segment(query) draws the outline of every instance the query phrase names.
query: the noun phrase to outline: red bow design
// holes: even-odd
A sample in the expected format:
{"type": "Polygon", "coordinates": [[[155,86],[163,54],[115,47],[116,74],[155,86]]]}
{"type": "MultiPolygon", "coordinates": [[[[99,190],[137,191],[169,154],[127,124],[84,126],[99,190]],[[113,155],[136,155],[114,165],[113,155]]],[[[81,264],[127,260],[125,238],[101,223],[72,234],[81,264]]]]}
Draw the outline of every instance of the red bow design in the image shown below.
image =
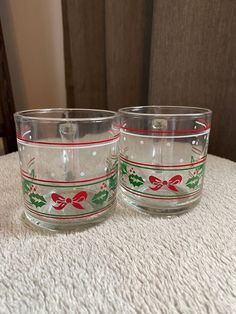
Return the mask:
{"type": "Polygon", "coordinates": [[[51,197],[53,201],[57,204],[57,206],[53,206],[56,210],[60,210],[64,209],[65,206],[70,203],[75,207],[79,209],[85,209],[81,206],[80,202],[81,202],[87,199],[87,192],[83,191],[82,191],[78,193],[71,199],[72,198],[65,198],[62,196],[56,193],[52,193],[51,197]]]}
{"type": "Polygon", "coordinates": [[[178,192],[177,187],[176,189],[175,185],[181,183],[182,179],[182,177],[181,175],[178,175],[174,176],[168,181],[165,180],[163,181],[158,178],[154,176],[150,176],[149,179],[150,183],[156,186],[149,188],[153,190],[156,191],[163,187],[163,186],[167,186],[170,190],[177,192],[178,192]]]}

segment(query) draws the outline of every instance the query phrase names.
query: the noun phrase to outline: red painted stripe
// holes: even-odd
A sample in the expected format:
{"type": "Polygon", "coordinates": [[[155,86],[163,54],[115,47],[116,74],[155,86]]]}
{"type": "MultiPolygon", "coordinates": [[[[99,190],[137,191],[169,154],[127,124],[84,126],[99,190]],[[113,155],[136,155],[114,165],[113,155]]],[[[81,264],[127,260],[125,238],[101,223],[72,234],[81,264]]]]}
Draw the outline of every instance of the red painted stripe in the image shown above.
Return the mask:
{"type": "Polygon", "coordinates": [[[35,157],[34,157],[27,163],[28,167],[30,163],[34,160],[35,160],[35,157]]]}
{"type": "Polygon", "coordinates": [[[21,137],[18,134],[16,135],[17,139],[18,139],[24,142],[36,144],[49,145],[66,146],[79,146],[88,145],[104,143],[113,141],[119,138],[120,136],[120,134],[118,134],[113,137],[112,138],[98,141],[90,142],[75,142],[69,143],[53,142],[35,141],[30,140],[26,139],[25,139],[21,137]]]}
{"type": "Polygon", "coordinates": [[[169,135],[167,134],[173,135],[177,134],[192,133],[196,133],[208,130],[209,128],[210,130],[210,124],[205,127],[204,127],[197,129],[182,130],[170,131],[165,131],[147,130],[133,128],[129,128],[121,126],[121,130],[122,129],[126,131],[131,131],[139,133],[151,133],[163,135],[169,135]]]}
{"type": "Polygon", "coordinates": [[[123,188],[127,191],[132,194],[146,198],[152,199],[165,200],[175,200],[187,198],[194,196],[195,196],[201,192],[202,191],[198,191],[195,193],[193,193],[190,195],[179,197],[174,198],[174,196],[172,199],[172,197],[167,198],[163,197],[164,198],[158,197],[154,197],[141,194],[131,191],[123,185],[121,183],[122,188],[123,188]]]}
{"type": "Polygon", "coordinates": [[[203,151],[194,146],[192,147],[192,151],[194,151],[200,154],[203,152],[203,151]]]}
{"type": "Polygon", "coordinates": [[[72,219],[79,219],[83,218],[88,217],[99,214],[105,211],[110,209],[114,204],[114,203],[111,205],[110,205],[107,207],[101,210],[94,213],[88,214],[83,216],[79,216],[75,217],[75,216],[60,217],[50,216],[39,213],[35,213],[30,207],[25,204],[26,207],[29,211],[37,216],[41,216],[47,218],[59,220],[72,219]]]}
{"type": "Polygon", "coordinates": [[[124,156],[120,155],[121,160],[123,160],[129,162],[133,164],[135,164],[143,166],[147,166],[159,168],[180,168],[184,167],[191,166],[201,163],[206,160],[206,157],[208,156],[205,156],[198,161],[193,163],[177,165],[156,165],[146,164],[138,162],[132,161],[128,159],[127,160],[124,156]]]}
{"type": "Polygon", "coordinates": [[[103,176],[98,177],[90,179],[77,181],[63,181],[47,180],[35,178],[32,177],[27,174],[26,175],[24,170],[21,170],[22,176],[32,180],[35,181],[43,182],[48,183],[68,184],[75,183],[83,183],[87,182],[96,181],[110,176],[115,173],[117,173],[117,170],[114,170],[107,174],[103,176]]]}

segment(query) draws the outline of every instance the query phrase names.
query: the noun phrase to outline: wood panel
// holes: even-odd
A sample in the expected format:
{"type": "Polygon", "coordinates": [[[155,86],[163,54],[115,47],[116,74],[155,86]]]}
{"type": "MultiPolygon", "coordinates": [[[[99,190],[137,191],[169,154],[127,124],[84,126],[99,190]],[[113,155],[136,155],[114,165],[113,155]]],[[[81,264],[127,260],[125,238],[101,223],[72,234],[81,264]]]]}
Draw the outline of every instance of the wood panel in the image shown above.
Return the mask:
{"type": "Polygon", "coordinates": [[[1,118],[0,130],[1,136],[3,136],[4,147],[5,153],[9,153],[17,150],[15,131],[15,126],[14,122],[13,113],[15,112],[14,103],[11,85],[9,72],[4,41],[1,24],[0,22],[0,109],[2,120],[1,118]]]}
{"type": "Polygon", "coordinates": [[[193,1],[183,0],[174,1],[168,0],[155,0],[154,6],[150,80],[149,102],[153,104],[172,105],[180,105],[206,107],[213,109],[212,132],[210,142],[210,153],[236,160],[236,35],[236,1],[224,0],[215,0],[207,1],[197,0],[193,1]]]}
{"type": "Polygon", "coordinates": [[[108,107],[114,110],[126,106],[130,106],[147,104],[148,96],[148,89],[150,57],[150,41],[151,37],[153,4],[152,0],[128,0],[130,1],[122,0],[118,1],[114,0],[106,0],[106,54],[107,76],[107,91],[108,107]]]}
{"type": "Polygon", "coordinates": [[[66,86],[67,92],[67,107],[106,108],[106,75],[105,52],[105,6],[104,1],[88,0],[62,0],[63,22],[64,34],[66,86]]]}

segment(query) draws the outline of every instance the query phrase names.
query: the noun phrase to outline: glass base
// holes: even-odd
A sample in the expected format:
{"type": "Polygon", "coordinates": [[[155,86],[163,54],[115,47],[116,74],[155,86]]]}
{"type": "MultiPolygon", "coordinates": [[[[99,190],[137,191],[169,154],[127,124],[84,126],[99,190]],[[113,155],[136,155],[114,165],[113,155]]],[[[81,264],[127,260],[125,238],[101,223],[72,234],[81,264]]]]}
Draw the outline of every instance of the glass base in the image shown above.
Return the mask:
{"type": "Polygon", "coordinates": [[[134,199],[128,192],[121,187],[122,194],[124,201],[132,206],[133,208],[138,210],[146,214],[148,214],[154,216],[160,216],[168,218],[169,217],[178,216],[190,211],[191,210],[200,202],[201,196],[195,197],[184,202],[182,200],[170,201],[163,201],[159,200],[151,201],[150,204],[147,204],[146,200],[143,200],[142,197],[137,197],[137,195],[134,199]]]}
{"type": "Polygon", "coordinates": [[[49,231],[60,232],[74,231],[79,230],[81,231],[100,223],[104,221],[110,217],[113,213],[115,209],[117,203],[113,203],[115,204],[108,210],[99,214],[94,217],[85,218],[81,219],[74,219],[69,221],[67,220],[59,220],[55,221],[54,219],[46,218],[39,219],[38,216],[26,210],[24,212],[22,216],[23,221],[27,226],[34,227],[42,229],[45,229],[49,231]]]}

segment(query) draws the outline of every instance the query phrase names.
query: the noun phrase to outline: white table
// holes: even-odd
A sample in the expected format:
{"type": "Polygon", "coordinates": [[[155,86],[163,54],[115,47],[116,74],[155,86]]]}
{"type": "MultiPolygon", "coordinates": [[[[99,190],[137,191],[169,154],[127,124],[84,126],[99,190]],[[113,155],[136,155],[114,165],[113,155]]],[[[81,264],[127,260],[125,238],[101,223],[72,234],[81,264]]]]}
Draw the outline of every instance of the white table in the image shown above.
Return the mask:
{"type": "Polygon", "coordinates": [[[1,226],[0,241],[0,313],[144,313],[236,313],[236,261],[235,257],[236,235],[236,163],[214,156],[208,156],[207,170],[204,193],[201,203],[192,211],[178,218],[164,219],[150,217],[133,210],[124,204],[120,195],[116,212],[113,217],[102,224],[81,232],[65,234],[55,234],[33,230],[24,226],[21,221],[21,215],[23,210],[17,153],[0,157],[0,177],[1,189],[0,222],[1,226]]]}

